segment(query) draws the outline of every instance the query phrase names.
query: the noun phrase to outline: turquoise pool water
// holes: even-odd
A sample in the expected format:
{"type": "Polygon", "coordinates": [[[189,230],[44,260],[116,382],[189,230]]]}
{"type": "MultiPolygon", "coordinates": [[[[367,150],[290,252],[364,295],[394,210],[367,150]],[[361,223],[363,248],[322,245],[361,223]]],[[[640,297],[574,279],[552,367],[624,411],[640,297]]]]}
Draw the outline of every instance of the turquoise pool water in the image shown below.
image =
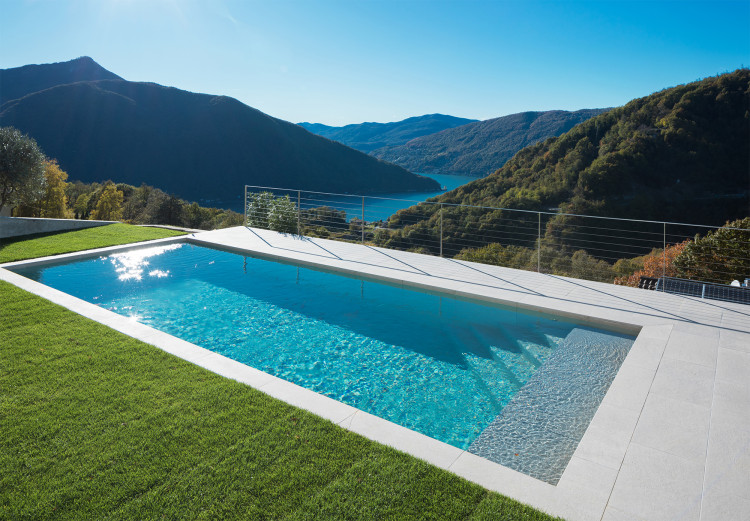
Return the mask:
{"type": "MultiPolygon", "coordinates": [[[[487,453],[487,428],[496,429],[504,409],[560,347],[571,349],[567,338],[582,334],[606,338],[626,354],[633,338],[589,329],[570,322],[520,313],[500,307],[240,255],[187,244],[173,244],[53,265],[13,269],[20,274],[246,364],[460,448],[469,449],[474,444],[487,453]]],[[[605,392],[625,354],[605,363],[615,368],[603,389],[605,392]]]]}

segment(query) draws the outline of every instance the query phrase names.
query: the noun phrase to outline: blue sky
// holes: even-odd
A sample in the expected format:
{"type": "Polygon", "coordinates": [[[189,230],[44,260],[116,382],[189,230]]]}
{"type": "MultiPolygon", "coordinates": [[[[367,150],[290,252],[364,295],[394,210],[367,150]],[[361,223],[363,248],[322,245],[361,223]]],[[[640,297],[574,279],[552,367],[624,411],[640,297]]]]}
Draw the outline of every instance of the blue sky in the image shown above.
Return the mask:
{"type": "Polygon", "coordinates": [[[273,116],[295,122],[308,121],[337,125],[367,121],[395,121],[412,116],[437,112],[482,120],[527,110],[576,109],[615,106],[662,89],[750,65],[750,1],[556,1],[512,0],[480,1],[236,0],[0,0],[0,68],[64,61],[87,54],[109,70],[131,81],[151,81],[192,91],[232,96],[273,116]]]}

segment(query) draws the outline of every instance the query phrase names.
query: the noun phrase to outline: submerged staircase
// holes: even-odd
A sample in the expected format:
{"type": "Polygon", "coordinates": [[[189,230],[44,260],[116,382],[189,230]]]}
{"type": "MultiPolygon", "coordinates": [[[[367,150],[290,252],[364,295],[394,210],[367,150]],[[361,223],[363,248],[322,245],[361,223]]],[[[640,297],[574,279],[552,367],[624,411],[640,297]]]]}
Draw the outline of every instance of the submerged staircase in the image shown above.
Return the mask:
{"type": "Polygon", "coordinates": [[[443,331],[452,342],[459,346],[468,365],[484,383],[483,387],[495,390],[489,394],[493,396],[499,392],[502,396],[511,396],[526,383],[553,352],[563,338],[527,330],[523,330],[501,325],[448,323],[443,325],[443,331]]]}

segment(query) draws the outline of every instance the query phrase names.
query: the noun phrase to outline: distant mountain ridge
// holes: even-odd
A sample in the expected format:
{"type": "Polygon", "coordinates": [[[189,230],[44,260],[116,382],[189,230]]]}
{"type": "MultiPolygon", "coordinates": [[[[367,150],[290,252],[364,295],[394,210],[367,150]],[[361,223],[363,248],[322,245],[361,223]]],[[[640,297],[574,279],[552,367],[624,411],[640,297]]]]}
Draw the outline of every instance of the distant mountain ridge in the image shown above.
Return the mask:
{"type": "Polygon", "coordinates": [[[470,123],[478,120],[462,118],[440,114],[431,114],[404,119],[398,122],[382,123],[368,122],[337,127],[329,126],[318,123],[299,123],[299,125],[316,134],[330,139],[367,153],[386,146],[394,146],[404,144],[412,139],[470,123]]]}
{"type": "Polygon", "coordinates": [[[402,145],[387,146],[371,151],[373,156],[399,165],[413,172],[469,175],[483,177],[501,167],[521,149],[550,137],[559,136],[576,125],[609,109],[585,109],[573,112],[558,110],[538,112],[524,112],[487,120],[470,123],[413,139],[402,145]]]}
{"type": "Polygon", "coordinates": [[[105,69],[89,57],[82,57],[71,61],[40,65],[28,65],[20,67],[0,70],[0,106],[8,101],[24,97],[29,94],[59,85],[86,81],[109,80],[122,80],[123,78],[105,69]]]}
{"type": "Polygon", "coordinates": [[[87,182],[107,179],[135,185],[147,183],[190,200],[235,200],[246,184],[335,192],[372,193],[438,190],[439,186],[434,180],[412,174],[404,169],[313,134],[294,124],[274,118],[229,97],[194,93],[150,83],[129,82],[107,71],[88,57],[68,62],[0,70],[0,87],[4,102],[0,107],[0,126],[13,126],[34,137],[48,156],[56,158],[71,178],[87,182]]]}

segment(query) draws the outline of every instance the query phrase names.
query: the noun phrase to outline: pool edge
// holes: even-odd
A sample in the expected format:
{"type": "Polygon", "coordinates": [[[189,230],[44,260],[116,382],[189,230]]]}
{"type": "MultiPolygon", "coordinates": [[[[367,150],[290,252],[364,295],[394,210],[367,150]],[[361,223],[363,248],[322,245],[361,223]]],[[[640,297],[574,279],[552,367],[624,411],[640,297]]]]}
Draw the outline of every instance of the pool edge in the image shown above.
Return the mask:
{"type": "MultiPolygon", "coordinates": [[[[495,302],[508,307],[549,314],[560,314],[557,310],[539,306],[524,306],[512,301],[449,290],[433,285],[359,272],[354,270],[246,249],[223,247],[189,236],[182,236],[126,245],[121,245],[4,264],[0,265],[0,279],[53,302],[84,316],[218,374],[239,381],[281,400],[327,419],[346,429],[414,456],[483,486],[555,515],[574,516],[570,519],[594,519],[600,517],[584,514],[603,510],[607,503],[594,505],[587,501],[580,505],[581,494],[591,492],[590,488],[580,487],[580,483],[566,479],[567,468],[558,485],[554,486],[365,412],[232,360],[89,303],[14,273],[4,268],[23,265],[39,265],[64,259],[82,259],[120,251],[145,248],[167,243],[185,243],[206,246],[251,256],[302,264],[328,271],[336,271],[474,299],[495,302]]],[[[657,326],[646,324],[624,324],[631,328],[637,328],[636,341],[645,333],[663,337],[657,326]]],[[[574,313],[569,314],[597,326],[623,323],[598,319],[574,313]]],[[[587,439],[585,434],[571,460],[578,464],[587,459],[580,457],[579,450],[587,439]]],[[[610,407],[609,389],[600,406],[610,407]]],[[[629,354],[611,386],[616,383],[630,356],[629,354]]],[[[598,423],[599,410],[588,427],[598,423]]],[[[627,435],[632,438],[632,428],[627,435]]]]}

